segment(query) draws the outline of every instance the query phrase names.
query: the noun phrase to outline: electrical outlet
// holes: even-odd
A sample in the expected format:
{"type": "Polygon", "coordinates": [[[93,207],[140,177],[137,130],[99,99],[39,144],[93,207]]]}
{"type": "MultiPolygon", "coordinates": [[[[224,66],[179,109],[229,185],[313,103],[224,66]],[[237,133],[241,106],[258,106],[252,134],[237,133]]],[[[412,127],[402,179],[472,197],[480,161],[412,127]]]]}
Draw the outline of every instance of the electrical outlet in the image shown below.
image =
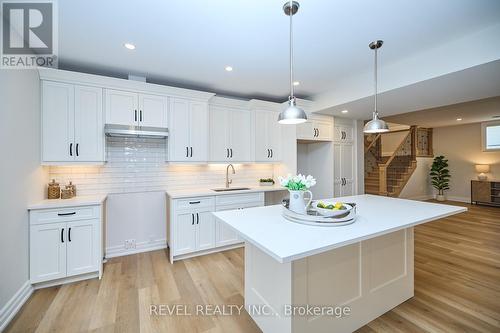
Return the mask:
{"type": "Polygon", "coordinates": [[[135,249],[136,247],[136,240],[134,239],[128,239],[130,240],[125,240],[125,249],[135,249]]]}

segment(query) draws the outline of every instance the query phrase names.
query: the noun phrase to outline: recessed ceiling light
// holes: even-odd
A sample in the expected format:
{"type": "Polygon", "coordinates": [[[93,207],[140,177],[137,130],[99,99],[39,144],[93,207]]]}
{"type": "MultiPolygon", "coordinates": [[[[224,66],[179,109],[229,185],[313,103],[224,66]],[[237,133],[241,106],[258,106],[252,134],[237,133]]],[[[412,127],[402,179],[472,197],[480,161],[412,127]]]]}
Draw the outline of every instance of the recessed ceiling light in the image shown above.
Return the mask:
{"type": "Polygon", "coordinates": [[[462,118],[457,118],[456,121],[462,121],[462,118]]]}
{"type": "Polygon", "coordinates": [[[134,50],[136,47],[134,44],[128,43],[124,43],[124,47],[130,50],[134,50]]]}
{"type": "Polygon", "coordinates": [[[295,86],[299,86],[300,84],[300,82],[298,81],[294,81],[293,84],[295,86]]]}
{"type": "Polygon", "coordinates": [[[226,66],[225,69],[226,71],[231,72],[233,69],[234,68],[230,66],[226,66]]]}
{"type": "Polygon", "coordinates": [[[348,110],[343,110],[340,112],[344,114],[348,113],[348,110]]]}

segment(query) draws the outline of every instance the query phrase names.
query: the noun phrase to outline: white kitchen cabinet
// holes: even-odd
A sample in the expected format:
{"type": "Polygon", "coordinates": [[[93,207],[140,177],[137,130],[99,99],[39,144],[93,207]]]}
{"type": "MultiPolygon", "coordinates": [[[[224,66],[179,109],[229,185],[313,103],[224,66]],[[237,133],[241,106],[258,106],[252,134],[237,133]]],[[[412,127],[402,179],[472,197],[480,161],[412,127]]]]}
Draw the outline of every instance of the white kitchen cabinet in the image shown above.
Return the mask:
{"type": "Polygon", "coordinates": [[[175,244],[175,248],[170,248],[176,255],[180,255],[196,251],[196,230],[197,226],[195,224],[195,213],[190,213],[187,212],[176,215],[175,220],[175,228],[174,226],[175,233],[174,237],[175,237],[173,244],[175,244]]]}
{"type": "Polygon", "coordinates": [[[209,131],[210,135],[210,162],[247,162],[252,161],[251,141],[252,139],[252,115],[251,111],[242,109],[219,106],[211,106],[209,118],[210,127],[209,131]]]}
{"type": "Polygon", "coordinates": [[[105,89],[106,111],[106,124],[134,126],[143,126],[165,128],[167,127],[167,97],[159,95],[145,94],[127,91],[123,91],[110,89],[105,89]]]}
{"type": "Polygon", "coordinates": [[[170,110],[168,123],[170,124],[169,133],[169,161],[178,162],[206,162],[208,159],[208,108],[207,103],[178,98],[170,98],[170,110]]]}
{"type": "Polygon", "coordinates": [[[316,119],[312,118],[304,123],[297,125],[297,139],[301,140],[316,141],[333,141],[333,125],[332,121],[320,119],[316,119]]]}
{"type": "Polygon", "coordinates": [[[101,163],[105,161],[105,151],[102,98],[102,89],[100,88],[48,81],[42,81],[42,164],[93,163],[91,162],[101,163]]]}
{"type": "Polygon", "coordinates": [[[196,213],[197,235],[197,243],[196,249],[201,250],[210,249],[215,247],[215,218],[211,211],[201,211],[196,213]]]}
{"type": "Polygon", "coordinates": [[[353,126],[343,125],[335,125],[334,128],[334,141],[339,142],[352,142],[353,140],[353,134],[354,130],[353,126]]]}
{"type": "Polygon", "coordinates": [[[343,196],[355,195],[354,185],[355,187],[355,170],[354,165],[355,161],[354,154],[354,147],[352,143],[339,143],[335,142],[333,147],[334,151],[334,197],[343,196]]]}
{"type": "Polygon", "coordinates": [[[255,110],[255,161],[260,162],[277,162],[281,160],[281,126],[277,121],[278,113],[267,111],[255,110]]]}
{"type": "Polygon", "coordinates": [[[42,208],[30,209],[29,213],[30,221],[30,280],[32,284],[56,280],[63,284],[65,278],[74,277],[79,275],[83,278],[98,277],[102,276],[102,205],[97,205],[87,206],[52,208],[42,208]]]}

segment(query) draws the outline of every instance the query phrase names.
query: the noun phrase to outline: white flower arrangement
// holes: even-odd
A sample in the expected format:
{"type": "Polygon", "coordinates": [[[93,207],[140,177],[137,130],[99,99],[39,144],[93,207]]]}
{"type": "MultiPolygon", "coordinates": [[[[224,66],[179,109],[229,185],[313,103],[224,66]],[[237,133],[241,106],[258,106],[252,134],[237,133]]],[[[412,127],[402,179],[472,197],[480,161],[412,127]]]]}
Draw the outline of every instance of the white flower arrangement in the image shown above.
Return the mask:
{"type": "Polygon", "coordinates": [[[291,191],[306,190],[310,188],[316,184],[316,180],[310,175],[307,176],[300,174],[293,176],[289,174],[285,177],[279,177],[279,181],[281,185],[291,191]]]}

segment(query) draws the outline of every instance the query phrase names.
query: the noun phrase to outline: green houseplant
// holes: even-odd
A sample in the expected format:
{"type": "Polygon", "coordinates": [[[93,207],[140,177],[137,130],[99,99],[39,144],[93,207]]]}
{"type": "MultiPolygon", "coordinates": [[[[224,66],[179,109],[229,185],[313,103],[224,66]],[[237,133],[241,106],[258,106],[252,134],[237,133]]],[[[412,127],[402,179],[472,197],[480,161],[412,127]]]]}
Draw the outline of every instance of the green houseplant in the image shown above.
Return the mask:
{"type": "Polygon", "coordinates": [[[441,155],[434,158],[431,168],[430,172],[431,182],[433,187],[439,191],[436,197],[437,201],[444,201],[445,199],[444,195],[444,191],[449,189],[449,182],[451,177],[450,173],[448,169],[448,161],[445,157],[441,155]]]}

